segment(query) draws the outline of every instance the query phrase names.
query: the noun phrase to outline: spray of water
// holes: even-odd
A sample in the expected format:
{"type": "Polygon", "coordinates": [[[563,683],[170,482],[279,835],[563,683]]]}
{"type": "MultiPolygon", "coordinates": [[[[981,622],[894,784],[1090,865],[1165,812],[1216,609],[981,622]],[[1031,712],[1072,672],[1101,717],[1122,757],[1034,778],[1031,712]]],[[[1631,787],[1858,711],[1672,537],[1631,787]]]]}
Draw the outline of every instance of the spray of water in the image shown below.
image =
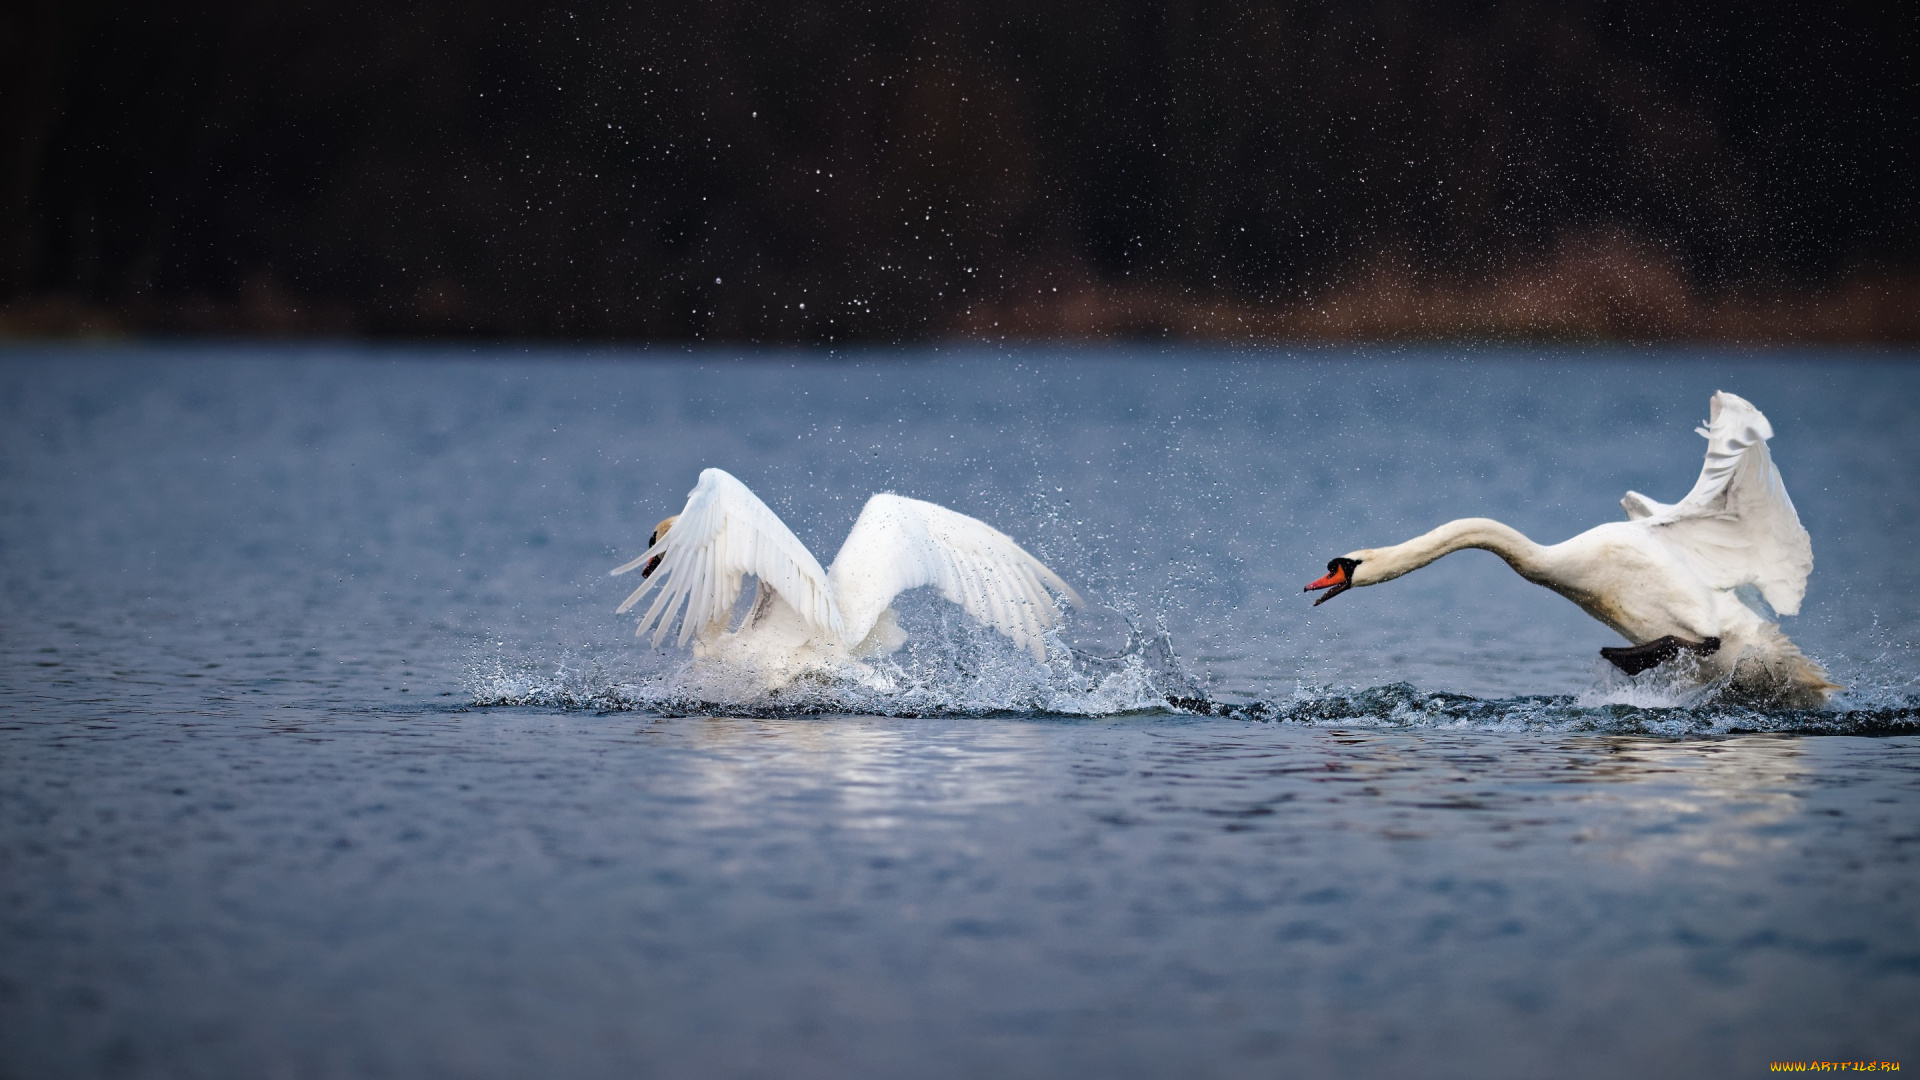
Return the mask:
{"type": "Polygon", "coordinates": [[[1072,649],[1056,637],[1044,665],[963,619],[956,618],[915,639],[896,656],[844,671],[819,671],[772,690],[740,674],[685,659],[655,671],[634,670],[617,654],[548,660],[477,655],[469,670],[470,702],[475,707],[513,706],[679,716],[712,714],[762,716],[841,714],[1037,718],[1053,717],[1202,716],[1344,728],[1477,730],[1490,732],[1559,731],[1687,737],[1766,732],[1874,735],[1920,732],[1920,695],[1909,693],[1844,694],[1827,710],[1778,710],[1731,693],[1729,686],[1697,683],[1686,671],[1666,669],[1631,679],[1609,668],[1596,670],[1594,685],[1576,694],[1483,698],[1397,683],[1363,689],[1301,684],[1288,696],[1248,701],[1219,700],[1185,667],[1165,629],[1131,628],[1125,647],[1112,656],[1072,649]]]}

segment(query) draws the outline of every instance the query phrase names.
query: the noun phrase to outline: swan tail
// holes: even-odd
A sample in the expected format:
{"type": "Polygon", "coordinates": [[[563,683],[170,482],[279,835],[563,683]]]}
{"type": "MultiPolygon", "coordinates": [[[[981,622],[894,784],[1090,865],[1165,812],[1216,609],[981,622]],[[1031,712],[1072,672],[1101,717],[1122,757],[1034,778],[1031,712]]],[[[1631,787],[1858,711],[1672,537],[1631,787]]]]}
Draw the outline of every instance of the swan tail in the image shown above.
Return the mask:
{"type": "Polygon", "coordinates": [[[1832,680],[1822,665],[1806,655],[1774,624],[1767,624],[1730,657],[1730,689],[1741,698],[1774,707],[1797,708],[1817,708],[1825,705],[1829,694],[1845,689],[1832,680]]]}

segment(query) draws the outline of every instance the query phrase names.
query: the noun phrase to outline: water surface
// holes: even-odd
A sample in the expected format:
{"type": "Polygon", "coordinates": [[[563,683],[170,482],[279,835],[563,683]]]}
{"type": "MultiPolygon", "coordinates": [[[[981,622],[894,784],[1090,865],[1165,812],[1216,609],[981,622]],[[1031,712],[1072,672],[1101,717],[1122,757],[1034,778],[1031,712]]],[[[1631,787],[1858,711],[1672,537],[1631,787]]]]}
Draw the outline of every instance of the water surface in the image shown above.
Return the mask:
{"type": "Polygon", "coordinates": [[[1783,1059],[1915,1059],[1920,1042],[1918,599],[1920,371],[1901,357],[1770,353],[982,351],[821,355],[178,348],[14,350],[0,367],[0,1076],[803,1076],[1734,1075],[1783,1059]],[[677,653],[646,649],[611,611],[630,583],[607,578],[710,464],[735,472],[827,561],[869,492],[892,489],[981,516],[1026,544],[1095,600],[1039,666],[926,596],[907,598],[903,693],[714,704],[676,693],[677,653]],[[1716,388],[1748,396],[1774,421],[1774,454],[1816,546],[1807,606],[1784,629],[1850,688],[1829,711],[1773,715],[1618,676],[1597,659],[1611,632],[1481,552],[1313,608],[1299,590],[1332,556],[1483,514],[1550,542],[1614,517],[1628,487],[1670,502],[1691,486],[1705,442],[1691,433],[1716,388]]]}

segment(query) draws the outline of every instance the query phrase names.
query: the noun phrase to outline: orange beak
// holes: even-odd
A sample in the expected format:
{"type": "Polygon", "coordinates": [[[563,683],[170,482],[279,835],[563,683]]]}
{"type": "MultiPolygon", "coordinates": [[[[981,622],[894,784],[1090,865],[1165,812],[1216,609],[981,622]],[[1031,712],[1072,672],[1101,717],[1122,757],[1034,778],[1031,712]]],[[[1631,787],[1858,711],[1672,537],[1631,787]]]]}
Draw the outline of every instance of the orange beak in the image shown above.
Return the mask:
{"type": "Polygon", "coordinates": [[[1352,587],[1346,565],[1336,565],[1324,576],[1307,585],[1303,591],[1309,592],[1321,589],[1331,590],[1314,600],[1314,606],[1318,606],[1342,592],[1352,587]]]}

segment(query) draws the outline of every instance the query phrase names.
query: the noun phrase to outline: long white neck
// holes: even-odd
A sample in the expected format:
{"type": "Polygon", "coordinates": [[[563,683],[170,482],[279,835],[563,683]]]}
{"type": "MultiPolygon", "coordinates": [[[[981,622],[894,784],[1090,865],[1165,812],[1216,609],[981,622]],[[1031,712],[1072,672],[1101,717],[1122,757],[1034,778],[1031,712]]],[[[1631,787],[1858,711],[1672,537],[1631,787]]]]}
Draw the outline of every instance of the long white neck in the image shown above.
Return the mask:
{"type": "Polygon", "coordinates": [[[1524,577],[1535,581],[1544,569],[1540,546],[1516,530],[1495,520],[1483,518],[1467,518],[1449,522],[1421,536],[1397,545],[1353,553],[1361,564],[1355,572],[1355,585],[1377,584],[1411,572],[1455,551],[1472,548],[1487,550],[1497,554],[1524,577]]]}

